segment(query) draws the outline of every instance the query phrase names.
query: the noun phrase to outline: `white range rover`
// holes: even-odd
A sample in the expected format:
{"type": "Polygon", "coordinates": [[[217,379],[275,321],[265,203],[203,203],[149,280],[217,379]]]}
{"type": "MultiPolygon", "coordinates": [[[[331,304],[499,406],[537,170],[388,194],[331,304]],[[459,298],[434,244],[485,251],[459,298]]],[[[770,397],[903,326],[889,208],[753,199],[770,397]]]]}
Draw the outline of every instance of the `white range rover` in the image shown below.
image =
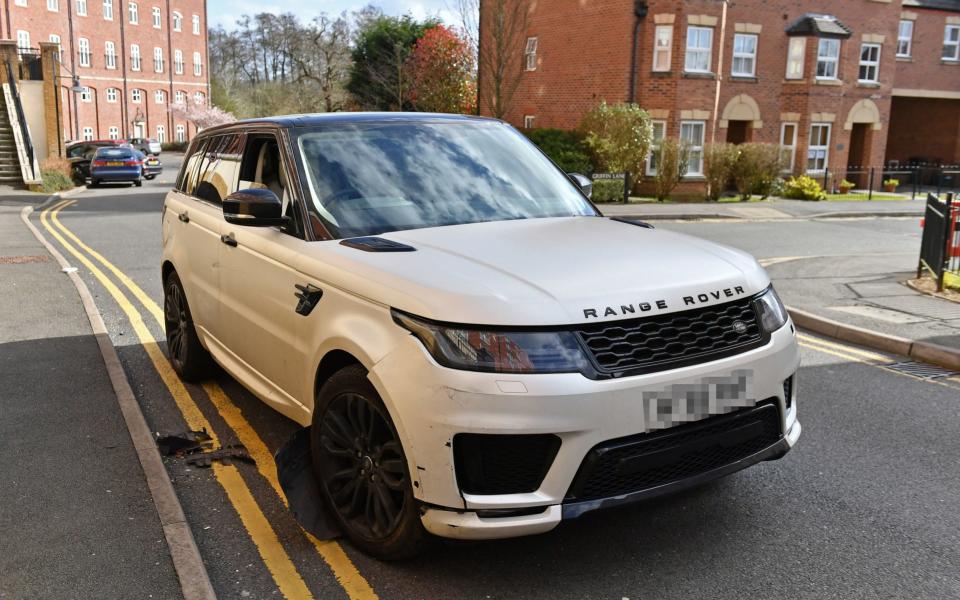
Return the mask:
{"type": "Polygon", "coordinates": [[[444,115],[359,113],[284,117],[240,122],[205,130],[192,142],[174,190],[166,198],[163,220],[163,276],[168,350],[175,369],[186,380],[202,379],[212,359],[269,405],[303,426],[309,426],[313,464],[324,501],[351,542],[381,559],[409,556],[421,549],[431,534],[451,538],[488,539],[541,533],[593,509],[620,505],[683,489],[786,454],[799,438],[795,380],[799,359],[793,325],[763,269],[746,253],[639,223],[603,217],[589,201],[589,180],[562,172],[518,131],[497,120],[444,115]]]}

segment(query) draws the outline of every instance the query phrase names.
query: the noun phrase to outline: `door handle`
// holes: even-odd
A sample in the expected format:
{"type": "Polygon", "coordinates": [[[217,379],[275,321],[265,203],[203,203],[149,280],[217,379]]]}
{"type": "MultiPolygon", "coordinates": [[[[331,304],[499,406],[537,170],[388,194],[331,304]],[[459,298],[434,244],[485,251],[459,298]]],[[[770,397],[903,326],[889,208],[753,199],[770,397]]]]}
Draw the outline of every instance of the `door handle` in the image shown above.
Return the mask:
{"type": "Polygon", "coordinates": [[[185,210],[184,212],[179,213],[178,218],[181,222],[187,223],[191,222],[188,214],[185,210]]]}
{"type": "Polygon", "coordinates": [[[299,291],[295,295],[299,301],[294,311],[303,316],[308,316],[319,301],[323,294],[323,290],[310,284],[303,285],[295,284],[295,288],[299,291]]]}
{"type": "Polygon", "coordinates": [[[222,234],[220,237],[221,242],[227,245],[235,248],[238,244],[237,240],[234,237],[232,233],[228,234],[222,234]]]}

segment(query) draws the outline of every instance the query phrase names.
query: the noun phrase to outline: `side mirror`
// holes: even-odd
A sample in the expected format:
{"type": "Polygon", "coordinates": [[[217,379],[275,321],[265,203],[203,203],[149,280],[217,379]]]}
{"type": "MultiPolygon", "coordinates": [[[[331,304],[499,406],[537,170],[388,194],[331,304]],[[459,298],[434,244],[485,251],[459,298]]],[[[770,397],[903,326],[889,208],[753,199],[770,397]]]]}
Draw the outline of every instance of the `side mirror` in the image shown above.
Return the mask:
{"type": "Polygon", "coordinates": [[[592,194],[592,181],[587,177],[578,173],[569,173],[567,174],[570,179],[581,191],[587,198],[590,198],[592,194]]]}
{"type": "Polygon", "coordinates": [[[288,222],[288,218],[282,215],[282,202],[273,191],[265,188],[251,188],[232,193],[222,202],[224,218],[229,223],[237,225],[258,227],[281,226],[288,222]]]}

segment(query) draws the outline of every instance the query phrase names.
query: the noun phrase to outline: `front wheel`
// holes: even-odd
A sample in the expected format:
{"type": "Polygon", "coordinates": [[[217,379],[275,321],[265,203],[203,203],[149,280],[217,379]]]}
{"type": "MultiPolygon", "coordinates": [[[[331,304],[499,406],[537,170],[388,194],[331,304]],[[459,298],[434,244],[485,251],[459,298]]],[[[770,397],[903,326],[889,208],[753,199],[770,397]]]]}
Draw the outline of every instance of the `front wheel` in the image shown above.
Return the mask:
{"type": "Polygon", "coordinates": [[[138,179],[134,181],[134,185],[137,187],[142,187],[142,179],[138,179]]]}
{"type": "Polygon", "coordinates": [[[403,448],[391,419],[381,399],[367,377],[366,370],[360,365],[347,367],[333,375],[319,391],[314,409],[311,443],[313,464],[322,494],[344,532],[353,544],[368,554],[384,560],[399,560],[419,554],[426,546],[429,537],[421,522],[418,503],[414,497],[403,448]]]}
{"type": "Polygon", "coordinates": [[[208,375],[212,364],[212,359],[199,340],[181,281],[176,271],[167,276],[164,288],[164,319],[168,352],[173,368],[182,379],[189,382],[201,380],[208,375]]]}

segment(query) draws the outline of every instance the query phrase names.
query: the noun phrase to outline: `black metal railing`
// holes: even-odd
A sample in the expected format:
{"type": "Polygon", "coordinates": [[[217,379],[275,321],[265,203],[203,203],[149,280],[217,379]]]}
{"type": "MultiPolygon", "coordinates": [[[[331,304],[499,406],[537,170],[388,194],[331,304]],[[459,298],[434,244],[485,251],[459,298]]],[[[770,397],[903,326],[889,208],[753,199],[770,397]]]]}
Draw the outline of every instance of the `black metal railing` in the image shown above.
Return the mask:
{"type": "Polygon", "coordinates": [[[945,275],[951,268],[953,262],[955,230],[957,219],[953,204],[953,194],[947,194],[944,201],[929,192],[927,196],[920,255],[917,272],[917,278],[921,277],[924,269],[929,270],[937,280],[937,290],[942,292],[945,275]]]}
{"type": "Polygon", "coordinates": [[[32,179],[35,179],[37,174],[34,171],[34,149],[27,124],[17,82],[9,58],[5,62],[9,87],[19,123],[18,124],[20,131],[22,140],[28,163],[27,167],[32,179]]]}
{"type": "Polygon", "coordinates": [[[960,165],[922,164],[903,165],[893,164],[885,166],[850,166],[843,168],[828,169],[814,176],[826,192],[849,196],[851,200],[901,199],[915,199],[924,197],[925,192],[937,195],[949,191],[960,191],[960,165]]]}

